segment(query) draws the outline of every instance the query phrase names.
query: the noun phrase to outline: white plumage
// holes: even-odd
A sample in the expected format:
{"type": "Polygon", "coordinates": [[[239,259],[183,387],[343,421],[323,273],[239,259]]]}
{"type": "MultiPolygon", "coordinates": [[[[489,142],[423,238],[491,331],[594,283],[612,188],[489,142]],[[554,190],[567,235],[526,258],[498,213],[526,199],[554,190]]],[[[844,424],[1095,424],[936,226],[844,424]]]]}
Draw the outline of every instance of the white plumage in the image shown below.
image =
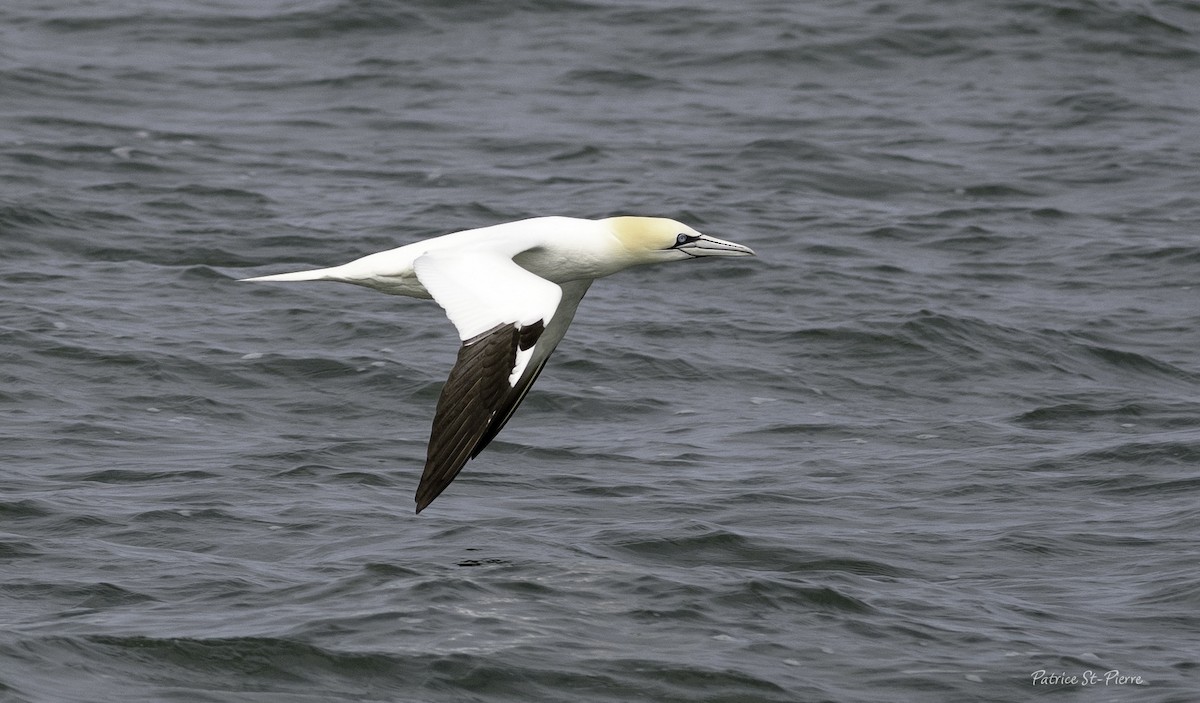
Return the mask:
{"type": "Polygon", "coordinates": [[[560,217],[543,217],[452,233],[364,257],[337,267],[243,279],[249,281],[338,281],[365,286],[390,294],[433,299],[443,308],[464,342],[437,404],[424,472],[416,496],[418,513],[438,496],[470,460],[497,435],[516,409],[570,325],[578,305],[593,280],[632,266],[701,257],[754,255],[748,247],[700,234],[690,227],[666,218],[620,217],[597,220],[560,217]]]}

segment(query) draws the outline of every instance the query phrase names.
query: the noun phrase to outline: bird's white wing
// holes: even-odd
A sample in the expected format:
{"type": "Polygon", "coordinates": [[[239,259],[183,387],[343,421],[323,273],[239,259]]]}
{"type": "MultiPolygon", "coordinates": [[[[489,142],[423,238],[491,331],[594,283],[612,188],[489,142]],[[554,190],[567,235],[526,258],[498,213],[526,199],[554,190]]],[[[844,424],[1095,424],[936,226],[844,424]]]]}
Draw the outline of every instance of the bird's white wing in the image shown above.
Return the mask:
{"type": "Polygon", "coordinates": [[[565,302],[563,288],[520,267],[506,255],[484,251],[468,252],[429,252],[413,262],[417,277],[454,324],[463,342],[437,404],[425,467],[416,495],[418,513],[449,485],[469,459],[474,456],[496,435],[515,409],[562,336],[587,285],[567,284],[571,293],[565,302]],[[554,319],[562,301],[566,316],[565,325],[554,319]]]}
{"type": "Polygon", "coordinates": [[[418,257],[414,263],[414,269],[420,282],[443,308],[465,342],[489,330],[498,323],[514,323],[526,327],[539,319],[548,324],[563,293],[559,286],[530,272],[516,264],[508,255],[488,251],[472,252],[441,252],[433,251],[418,257]]]}

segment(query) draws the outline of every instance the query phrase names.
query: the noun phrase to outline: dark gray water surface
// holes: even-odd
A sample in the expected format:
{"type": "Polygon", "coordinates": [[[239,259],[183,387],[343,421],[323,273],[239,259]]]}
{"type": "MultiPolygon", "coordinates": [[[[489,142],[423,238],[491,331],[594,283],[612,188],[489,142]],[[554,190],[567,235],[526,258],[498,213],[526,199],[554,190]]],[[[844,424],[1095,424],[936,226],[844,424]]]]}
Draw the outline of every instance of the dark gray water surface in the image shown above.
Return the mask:
{"type": "Polygon", "coordinates": [[[1179,1],[666,2],[622,0],[403,2],[353,0],[6,2],[0,20],[0,701],[271,701],[1196,701],[1200,674],[1200,5],[1179,1]],[[547,213],[591,217],[622,213],[668,215],[755,248],[761,257],[630,270],[594,286],[566,339],[510,428],[419,518],[411,510],[434,405],[458,341],[437,305],[336,285],[249,285],[236,277],[332,264],[437,234],[547,213]]]}

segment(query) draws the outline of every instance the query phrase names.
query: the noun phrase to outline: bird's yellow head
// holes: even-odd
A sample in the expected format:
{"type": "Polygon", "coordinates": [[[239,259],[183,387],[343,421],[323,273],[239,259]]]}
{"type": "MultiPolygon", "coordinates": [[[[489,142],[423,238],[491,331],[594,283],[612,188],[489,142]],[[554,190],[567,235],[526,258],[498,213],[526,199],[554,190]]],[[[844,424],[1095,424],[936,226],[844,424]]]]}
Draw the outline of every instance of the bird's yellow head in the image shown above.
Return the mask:
{"type": "Polygon", "coordinates": [[[650,217],[622,216],[603,220],[634,263],[652,263],[710,256],[753,256],[754,252],[748,247],[702,234],[689,226],[668,218],[650,217]]]}

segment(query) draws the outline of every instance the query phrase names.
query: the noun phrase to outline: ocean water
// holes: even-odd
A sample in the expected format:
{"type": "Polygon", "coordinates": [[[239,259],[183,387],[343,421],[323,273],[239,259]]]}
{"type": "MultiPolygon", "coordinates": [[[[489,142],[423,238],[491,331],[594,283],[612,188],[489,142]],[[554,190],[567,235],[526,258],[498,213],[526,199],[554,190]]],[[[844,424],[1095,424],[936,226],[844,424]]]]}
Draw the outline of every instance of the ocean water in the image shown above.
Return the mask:
{"type": "Polygon", "coordinates": [[[0,699],[5,702],[548,701],[1197,701],[1200,687],[1200,6],[1179,0],[741,2],[638,0],[415,1],[345,0],[27,2],[0,7],[0,699]],[[419,517],[411,511],[436,397],[456,353],[457,336],[436,305],[339,285],[249,285],[238,277],[333,264],[445,232],[544,214],[598,217],[624,213],[667,215],[757,249],[759,257],[630,270],[594,285],[563,344],[507,430],[419,517]]]}

